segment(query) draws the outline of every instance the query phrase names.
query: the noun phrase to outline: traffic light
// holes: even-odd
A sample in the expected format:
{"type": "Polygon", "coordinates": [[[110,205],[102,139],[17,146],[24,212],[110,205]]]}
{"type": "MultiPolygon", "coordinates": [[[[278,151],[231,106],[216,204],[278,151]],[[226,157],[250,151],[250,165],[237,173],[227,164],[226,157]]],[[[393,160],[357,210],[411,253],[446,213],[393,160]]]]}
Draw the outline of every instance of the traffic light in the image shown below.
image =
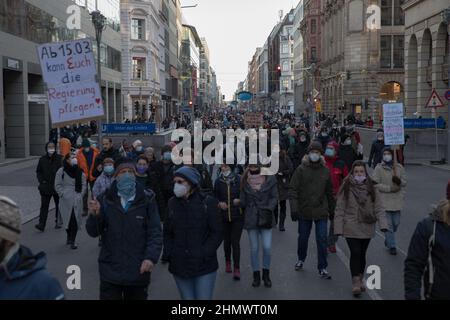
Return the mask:
{"type": "Polygon", "coordinates": [[[135,114],[137,115],[139,112],[139,102],[137,101],[135,101],[135,114]]]}
{"type": "Polygon", "coordinates": [[[192,107],[193,105],[193,101],[189,101],[189,106],[192,107]]]}

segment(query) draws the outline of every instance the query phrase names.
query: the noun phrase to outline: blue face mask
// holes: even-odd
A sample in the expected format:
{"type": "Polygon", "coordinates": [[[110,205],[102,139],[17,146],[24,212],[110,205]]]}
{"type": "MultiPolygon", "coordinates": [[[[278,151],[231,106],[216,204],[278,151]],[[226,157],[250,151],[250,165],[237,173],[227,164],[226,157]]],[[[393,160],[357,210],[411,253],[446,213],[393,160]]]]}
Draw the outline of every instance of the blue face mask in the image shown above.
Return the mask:
{"type": "Polygon", "coordinates": [[[163,159],[169,161],[172,159],[171,154],[171,152],[165,152],[163,155],[163,159]]]}
{"type": "Polygon", "coordinates": [[[108,165],[104,167],[104,170],[105,174],[110,175],[112,175],[114,172],[114,166],[108,165]]]}
{"type": "Polygon", "coordinates": [[[128,200],[134,196],[136,192],[136,176],[130,173],[125,173],[117,178],[117,187],[119,196],[120,196],[128,200]]]}
{"type": "Polygon", "coordinates": [[[325,154],[327,157],[332,158],[335,156],[335,150],[330,148],[327,148],[325,154]]]}

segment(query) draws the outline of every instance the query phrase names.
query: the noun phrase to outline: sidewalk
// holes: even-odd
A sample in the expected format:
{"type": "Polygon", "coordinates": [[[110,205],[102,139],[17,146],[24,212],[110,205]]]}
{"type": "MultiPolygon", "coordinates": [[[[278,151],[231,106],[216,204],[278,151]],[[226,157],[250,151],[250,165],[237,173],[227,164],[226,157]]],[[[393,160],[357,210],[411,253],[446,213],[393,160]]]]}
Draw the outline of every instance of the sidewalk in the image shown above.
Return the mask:
{"type": "Polygon", "coordinates": [[[4,167],[12,165],[26,162],[36,160],[40,158],[39,156],[29,156],[31,157],[23,158],[9,158],[2,161],[0,161],[0,167],[4,167]]]}

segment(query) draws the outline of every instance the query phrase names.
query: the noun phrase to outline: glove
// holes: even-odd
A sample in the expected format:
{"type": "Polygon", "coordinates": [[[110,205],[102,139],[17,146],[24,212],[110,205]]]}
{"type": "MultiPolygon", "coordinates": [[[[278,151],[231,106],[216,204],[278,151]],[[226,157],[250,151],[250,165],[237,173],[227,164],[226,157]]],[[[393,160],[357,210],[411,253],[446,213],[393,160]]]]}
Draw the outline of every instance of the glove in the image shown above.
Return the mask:
{"type": "Polygon", "coordinates": [[[399,186],[402,184],[400,183],[402,183],[400,178],[396,176],[393,176],[392,179],[393,183],[399,186]]]}
{"type": "Polygon", "coordinates": [[[291,212],[291,218],[293,222],[297,222],[299,219],[299,213],[297,212],[291,212]]]}

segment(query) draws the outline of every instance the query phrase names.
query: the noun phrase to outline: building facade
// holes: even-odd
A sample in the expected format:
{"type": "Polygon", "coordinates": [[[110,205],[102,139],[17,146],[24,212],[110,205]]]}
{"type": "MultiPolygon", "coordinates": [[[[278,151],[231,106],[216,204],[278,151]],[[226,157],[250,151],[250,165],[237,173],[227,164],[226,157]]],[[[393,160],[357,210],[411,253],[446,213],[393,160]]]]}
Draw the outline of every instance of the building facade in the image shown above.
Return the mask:
{"type": "Polygon", "coordinates": [[[256,99],[258,91],[258,58],[262,49],[263,48],[257,48],[251,60],[248,64],[248,71],[247,76],[248,90],[252,95],[252,104],[256,103],[256,99]]]}
{"type": "Polygon", "coordinates": [[[294,52],[293,59],[294,71],[293,69],[294,81],[294,111],[297,116],[305,112],[304,93],[304,81],[303,83],[304,73],[303,69],[304,67],[304,61],[303,57],[304,49],[303,38],[300,29],[301,24],[303,20],[304,12],[303,0],[301,0],[297,5],[294,11],[293,32],[293,40],[294,46],[293,50],[294,52]]]}
{"type": "Polygon", "coordinates": [[[282,113],[294,113],[294,50],[293,31],[294,11],[292,10],[287,15],[280,31],[280,72],[280,97],[279,108],[282,113]]]}
{"type": "Polygon", "coordinates": [[[181,54],[182,70],[181,79],[183,83],[183,106],[197,109],[199,106],[199,98],[198,87],[200,72],[200,49],[202,45],[200,38],[195,27],[183,23],[182,48],[181,54]]]}
{"type": "MultiPolygon", "coordinates": [[[[29,100],[29,94],[35,94],[44,95],[45,89],[36,49],[38,45],[45,43],[72,40],[88,37],[95,39],[95,31],[91,22],[90,11],[103,8],[92,6],[92,1],[89,8],[81,8],[81,30],[68,29],[66,23],[70,15],[66,13],[69,6],[74,5],[75,1],[65,0],[50,0],[46,1],[32,0],[0,0],[0,157],[0,161],[9,158],[21,158],[42,155],[45,143],[49,140],[49,133],[51,126],[47,104],[41,104],[29,100]]],[[[105,111],[106,115],[105,120],[109,122],[121,121],[123,116],[121,90],[121,39],[117,23],[113,25],[112,21],[117,21],[119,0],[110,2],[113,14],[102,11],[108,18],[108,25],[103,33],[101,49],[102,81],[101,85],[105,111]]],[[[94,46],[95,56],[98,49],[94,46]]]]}
{"type": "Polygon", "coordinates": [[[324,113],[339,115],[342,121],[345,115],[352,114],[364,120],[370,116],[377,124],[382,116],[382,104],[389,102],[404,102],[404,14],[401,6],[404,0],[389,0],[373,1],[369,0],[337,1],[322,1],[322,34],[321,89],[321,96],[324,113]],[[371,17],[366,14],[374,5],[380,9],[380,20],[371,17]]]}
{"type": "Polygon", "coordinates": [[[256,98],[256,103],[261,110],[268,111],[269,107],[268,92],[269,94],[269,72],[268,49],[268,42],[266,42],[259,52],[257,59],[257,68],[258,78],[256,98]]]}
{"type": "Polygon", "coordinates": [[[211,106],[211,99],[210,101],[211,93],[211,75],[210,58],[210,54],[208,44],[205,38],[201,38],[200,57],[200,67],[199,90],[199,105],[202,110],[205,111],[211,106]]]}
{"type": "MultiPolygon", "coordinates": [[[[432,110],[424,108],[431,93],[432,89],[436,90],[446,104],[444,96],[445,92],[450,88],[449,81],[449,35],[450,33],[449,22],[443,14],[444,10],[450,10],[450,3],[445,0],[408,0],[403,6],[405,13],[405,37],[406,51],[405,56],[406,60],[405,69],[405,91],[406,113],[407,117],[414,117],[415,113],[425,118],[432,118],[432,110]]],[[[441,116],[449,122],[448,107],[437,108],[437,116],[441,116]]]]}

